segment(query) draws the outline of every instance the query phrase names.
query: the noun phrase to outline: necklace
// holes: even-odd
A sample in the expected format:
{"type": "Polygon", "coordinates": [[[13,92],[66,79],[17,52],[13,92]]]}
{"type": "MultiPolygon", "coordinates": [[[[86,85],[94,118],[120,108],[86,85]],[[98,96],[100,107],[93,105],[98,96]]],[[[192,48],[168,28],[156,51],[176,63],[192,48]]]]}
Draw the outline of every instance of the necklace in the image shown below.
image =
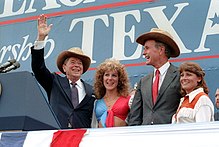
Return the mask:
{"type": "Polygon", "coordinates": [[[104,97],[104,99],[105,103],[109,110],[111,107],[112,107],[118,98],[119,97],[114,98],[104,97]]]}

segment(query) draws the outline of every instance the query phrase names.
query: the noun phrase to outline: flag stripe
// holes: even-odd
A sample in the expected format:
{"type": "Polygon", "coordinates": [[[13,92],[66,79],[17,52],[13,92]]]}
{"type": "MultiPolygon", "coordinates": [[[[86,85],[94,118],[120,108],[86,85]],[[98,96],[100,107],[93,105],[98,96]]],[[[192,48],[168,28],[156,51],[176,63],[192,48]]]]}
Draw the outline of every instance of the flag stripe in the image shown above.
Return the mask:
{"type": "Polygon", "coordinates": [[[74,130],[65,130],[67,131],[60,130],[54,133],[53,139],[51,145],[51,147],[79,147],[79,145],[83,137],[86,132],[86,130],[82,129],[78,129],[74,130]]]}
{"type": "Polygon", "coordinates": [[[24,141],[27,135],[27,132],[20,132],[16,133],[2,133],[0,143],[0,147],[23,147],[24,141]]]}
{"type": "Polygon", "coordinates": [[[52,142],[52,140],[54,132],[58,131],[56,130],[47,130],[43,131],[32,131],[28,132],[28,134],[24,143],[24,146],[22,147],[49,147],[51,142],[52,142]]]}

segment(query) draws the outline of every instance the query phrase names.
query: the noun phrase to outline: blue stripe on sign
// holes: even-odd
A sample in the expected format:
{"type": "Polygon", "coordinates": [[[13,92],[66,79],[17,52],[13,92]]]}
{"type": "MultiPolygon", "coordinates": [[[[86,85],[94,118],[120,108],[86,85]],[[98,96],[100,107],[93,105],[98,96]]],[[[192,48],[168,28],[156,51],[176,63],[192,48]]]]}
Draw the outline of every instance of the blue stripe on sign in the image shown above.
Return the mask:
{"type": "Polygon", "coordinates": [[[21,132],[17,133],[12,132],[8,133],[2,133],[0,143],[0,147],[23,147],[24,142],[27,135],[27,132],[21,132]]]}

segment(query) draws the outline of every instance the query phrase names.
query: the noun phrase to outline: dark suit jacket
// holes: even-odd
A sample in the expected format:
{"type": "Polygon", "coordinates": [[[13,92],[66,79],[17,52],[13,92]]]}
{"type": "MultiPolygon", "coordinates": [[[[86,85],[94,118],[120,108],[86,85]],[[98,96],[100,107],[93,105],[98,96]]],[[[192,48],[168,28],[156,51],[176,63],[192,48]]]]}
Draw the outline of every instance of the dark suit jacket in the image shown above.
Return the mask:
{"type": "Polygon", "coordinates": [[[159,124],[164,124],[171,123],[171,120],[172,116],[176,111],[178,107],[180,100],[181,96],[180,91],[180,84],[179,80],[180,76],[178,70],[179,69],[171,64],[167,72],[163,82],[160,88],[157,99],[155,105],[153,105],[152,98],[152,92],[153,74],[148,75],[142,78],[139,83],[134,97],[133,102],[128,118],[128,125],[140,125],[159,124]]]}
{"type": "Polygon", "coordinates": [[[90,128],[91,126],[91,122],[93,109],[93,105],[95,97],[94,98],[92,86],[86,83],[82,80],[83,85],[84,84],[86,95],[80,104],[75,108],[73,106],[71,102],[70,95],[71,91],[69,82],[67,78],[54,73],[50,73],[50,71],[46,68],[44,60],[44,49],[38,50],[34,50],[32,46],[31,50],[32,58],[32,69],[34,73],[37,80],[45,90],[46,91],[48,96],[49,102],[61,125],[62,130],[63,129],[68,128],[69,123],[69,119],[71,119],[72,123],[72,128],[90,128]]]}
{"type": "Polygon", "coordinates": [[[214,119],[215,121],[219,121],[219,111],[216,111],[214,114],[214,119]]]}

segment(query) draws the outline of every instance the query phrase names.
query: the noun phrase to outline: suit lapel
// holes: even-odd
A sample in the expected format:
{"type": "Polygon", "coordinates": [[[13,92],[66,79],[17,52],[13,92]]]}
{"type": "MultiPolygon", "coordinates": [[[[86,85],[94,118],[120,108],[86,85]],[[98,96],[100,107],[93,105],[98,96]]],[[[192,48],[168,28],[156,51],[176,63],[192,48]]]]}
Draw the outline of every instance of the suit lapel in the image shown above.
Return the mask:
{"type": "Polygon", "coordinates": [[[61,84],[62,89],[67,96],[68,97],[65,97],[68,102],[73,106],[71,100],[71,91],[69,81],[67,78],[68,77],[63,77],[65,78],[60,78],[59,80],[60,86],[61,84]]]}
{"type": "Polygon", "coordinates": [[[89,103],[92,93],[92,89],[90,87],[90,85],[89,85],[82,80],[81,80],[83,84],[85,89],[85,93],[86,93],[84,98],[81,102],[77,107],[77,108],[82,106],[86,104],[88,101],[89,103]]]}
{"type": "Polygon", "coordinates": [[[169,69],[168,69],[165,77],[163,82],[161,86],[158,94],[157,101],[159,101],[159,100],[164,92],[165,92],[166,89],[171,83],[177,75],[176,69],[175,69],[173,65],[170,65],[169,69]]]}
{"type": "Polygon", "coordinates": [[[141,92],[142,90],[142,95],[145,95],[146,100],[145,101],[149,107],[150,105],[152,109],[153,105],[152,98],[152,88],[153,78],[153,74],[151,74],[147,76],[146,79],[143,80],[142,87],[141,92]]]}

